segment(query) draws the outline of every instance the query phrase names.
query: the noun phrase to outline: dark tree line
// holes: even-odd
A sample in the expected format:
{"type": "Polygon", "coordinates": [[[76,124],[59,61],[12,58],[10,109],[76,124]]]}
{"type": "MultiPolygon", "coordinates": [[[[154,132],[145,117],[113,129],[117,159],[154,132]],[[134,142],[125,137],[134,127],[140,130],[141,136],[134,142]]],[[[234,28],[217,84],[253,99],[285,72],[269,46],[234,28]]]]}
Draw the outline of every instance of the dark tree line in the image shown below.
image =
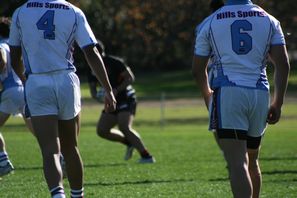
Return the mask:
{"type": "MultiPolygon", "coordinates": [[[[98,39],[102,40],[105,44],[108,53],[122,56],[129,63],[131,67],[137,70],[155,69],[162,70],[178,69],[190,67],[193,50],[194,30],[197,24],[201,22],[210,12],[209,7],[209,0],[157,0],[130,0],[126,1],[114,0],[91,0],[85,1],[71,0],[83,10],[86,14],[89,22],[98,39]]],[[[280,20],[286,36],[289,50],[296,50],[296,45],[297,37],[295,33],[297,24],[297,5],[295,1],[291,0],[282,1],[274,0],[267,1],[263,0],[254,0],[253,2],[259,5],[275,16],[280,20]]],[[[15,8],[25,2],[20,0],[0,0],[0,15],[10,16],[15,8]]],[[[77,62],[82,65],[81,53],[78,53],[77,62]]]]}

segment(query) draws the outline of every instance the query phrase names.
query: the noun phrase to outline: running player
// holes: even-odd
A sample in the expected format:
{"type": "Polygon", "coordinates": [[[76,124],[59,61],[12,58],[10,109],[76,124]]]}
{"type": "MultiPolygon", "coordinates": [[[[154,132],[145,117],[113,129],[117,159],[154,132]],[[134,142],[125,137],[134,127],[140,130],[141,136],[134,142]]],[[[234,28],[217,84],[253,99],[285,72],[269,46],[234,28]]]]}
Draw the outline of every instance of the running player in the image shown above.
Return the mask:
{"type": "Polygon", "coordinates": [[[258,6],[254,4],[249,0],[228,0],[226,5],[211,15],[204,23],[199,34],[197,35],[193,62],[193,73],[210,113],[210,130],[216,130],[219,138],[220,145],[224,153],[228,168],[232,190],[234,197],[242,198],[259,197],[261,185],[261,173],[258,160],[261,140],[266,127],[266,122],[273,125],[279,121],[281,114],[281,110],[287,86],[289,69],[290,67],[283,33],[279,21],[258,6]],[[266,73],[266,62],[269,55],[275,67],[274,90],[273,101],[269,105],[269,85],[266,73]],[[212,87],[209,86],[207,72],[206,68],[211,51],[214,55],[214,73],[212,87]]]}
{"type": "Polygon", "coordinates": [[[80,97],[80,85],[79,80],[75,72],[75,68],[72,57],[73,43],[77,42],[82,49],[89,64],[98,79],[106,90],[105,105],[106,111],[113,111],[115,108],[115,99],[100,55],[95,47],[96,40],[83,12],[72,4],[63,0],[29,0],[15,11],[13,15],[9,41],[11,51],[12,65],[16,73],[25,84],[26,93],[25,95],[33,126],[42,153],[44,174],[49,189],[53,198],[61,198],[65,197],[63,185],[61,166],[59,159],[61,151],[63,155],[66,163],[67,174],[71,190],[71,197],[79,198],[83,196],[83,167],[77,143],[80,126],[79,122],[81,106],[80,97]],[[21,59],[22,54],[25,65],[25,74],[21,59]]]}
{"type": "MultiPolygon", "coordinates": [[[[154,157],[149,153],[142,140],[140,136],[132,127],[133,121],[136,111],[136,107],[137,103],[136,98],[136,94],[131,84],[134,82],[135,78],[130,68],[125,64],[123,60],[117,57],[105,54],[105,50],[103,43],[99,40],[97,47],[98,50],[103,57],[103,61],[105,65],[112,88],[117,101],[116,111],[112,112],[106,112],[104,109],[102,112],[99,120],[97,124],[97,134],[101,137],[111,141],[119,142],[127,146],[126,153],[124,159],[129,160],[132,156],[134,148],[138,151],[141,156],[138,163],[154,163],[155,161],[154,157]],[[112,128],[117,125],[119,129],[112,128]]],[[[89,78],[89,85],[92,97],[97,100],[97,88],[98,82],[96,78],[90,73],[89,78]]]]}

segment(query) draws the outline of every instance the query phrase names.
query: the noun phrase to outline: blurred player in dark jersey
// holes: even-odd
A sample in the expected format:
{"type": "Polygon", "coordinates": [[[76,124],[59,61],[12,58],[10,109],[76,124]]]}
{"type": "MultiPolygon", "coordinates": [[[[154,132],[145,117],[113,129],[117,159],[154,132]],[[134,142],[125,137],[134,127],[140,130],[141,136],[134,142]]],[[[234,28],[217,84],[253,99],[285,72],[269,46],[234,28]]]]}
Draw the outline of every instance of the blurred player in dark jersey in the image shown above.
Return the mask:
{"type": "MultiPolygon", "coordinates": [[[[134,82],[135,78],[131,70],[125,63],[123,60],[117,57],[105,54],[104,46],[102,42],[98,42],[97,47],[102,56],[113,91],[117,101],[117,104],[115,112],[106,112],[103,110],[97,124],[97,134],[101,137],[108,140],[112,141],[119,142],[127,146],[127,150],[124,159],[129,160],[132,156],[134,148],[138,151],[141,156],[138,163],[154,163],[155,161],[154,157],[150,154],[144,144],[139,135],[132,127],[133,120],[135,115],[137,103],[135,91],[131,84],[134,82]],[[118,129],[112,128],[117,125],[118,129]]],[[[99,84],[97,80],[90,71],[88,78],[90,90],[93,99],[100,100],[104,95],[104,90],[102,89],[96,90],[99,84]]]]}

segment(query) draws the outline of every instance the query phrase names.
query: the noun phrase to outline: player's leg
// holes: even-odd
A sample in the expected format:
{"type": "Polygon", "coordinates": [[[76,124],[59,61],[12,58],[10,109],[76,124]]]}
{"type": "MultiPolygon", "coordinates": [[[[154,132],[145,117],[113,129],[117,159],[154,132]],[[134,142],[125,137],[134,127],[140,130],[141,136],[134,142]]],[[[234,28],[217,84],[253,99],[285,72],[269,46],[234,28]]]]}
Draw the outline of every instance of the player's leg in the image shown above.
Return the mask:
{"type": "Polygon", "coordinates": [[[261,189],[262,178],[259,161],[259,157],[261,142],[263,136],[267,125],[266,121],[268,112],[269,104],[269,92],[261,90],[255,90],[253,95],[249,96],[254,99],[252,104],[251,112],[249,120],[249,129],[247,139],[247,147],[249,159],[249,171],[252,182],[253,188],[253,198],[259,198],[261,189]]]}
{"type": "MultiPolygon", "coordinates": [[[[14,98],[14,94],[15,90],[16,89],[12,88],[1,92],[0,97],[0,102],[1,100],[0,107],[0,127],[4,126],[4,125],[9,118],[10,116],[10,114],[14,113],[16,110],[14,98]]],[[[3,136],[0,141],[0,152],[4,152],[5,150],[5,144],[3,136]]]]}
{"type": "Polygon", "coordinates": [[[22,115],[23,119],[25,124],[31,133],[35,136],[35,135],[32,124],[31,119],[32,118],[26,118],[26,117],[23,113],[22,115]]]}
{"type": "Polygon", "coordinates": [[[249,161],[249,166],[248,166],[253,188],[253,198],[259,198],[262,181],[262,177],[259,163],[259,159],[260,143],[261,137],[257,138],[248,137],[247,144],[248,153],[249,161]]]}
{"type": "Polygon", "coordinates": [[[119,142],[123,144],[128,145],[129,143],[126,139],[122,132],[116,129],[112,128],[113,127],[117,124],[117,115],[114,113],[108,113],[102,112],[97,124],[97,135],[105,139],[112,141],[119,142]]]}
{"type": "MultiPolygon", "coordinates": [[[[11,115],[0,111],[0,127],[2,127],[9,118],[10,116],[11,115]]],[[[1,134],[0,143],[0,152],[4,152],[5,150],[5,144],[3,136],[1,134]]]]}
{"type": "Polygon", "coordinates": [[[248,170],[248,156],[246,146],[246,141],[244,140],[232,139],[221,139],[221,137],[219,141],[224,154],[224,156],[226,160],[228,168],[231,186],[233,194],[235,198],[250,198],[252,194],[252,185],[250,176],[248,170]]]}
{"type": "Polygon", "coordinates": [[[43,159],[43,167],[45,178],[53,196],[63,190],[62,173],[61,166],[59,161],[60,153],[60,144],[58,134],[58,119],[56,115],[48,115],[46,116],[32,116],[31,120],[41,151],[43,159]]]}
{"type": "MultiPolygon", "coordinates": [[[[8,174],[12,171],[14,170],[13,166],[9,159],[8,153],[6,151],[5,142],[3,137],[1,133],[0,134],[0,176],[2,176],[8,174]]],[[[0,112],[0,127],[2,127],[8,119],[10,115],[2,112],[0,112]]]]}
{"type": "MultiPolygon", "coordinates": [[[[58,94],[62,92],[63,93],[67,92],[68,95],[68,98],[73,95],[67,91],[71,89],[67,87],[62,91],[57,91],[58,84],[60,81],[54,78],[60,74],[56,73],[51,75],[47,74],[41,74],[39,75],[31,74],[27,80],[25,85],[26,89],[25,95],[28,109],[26,113],[30,116],[34,132],[37,139],[40,147],[43,160],[43,168],[46,181],[50,191],[52,197],[65,197],[62,176],[63,178],[62,171],[60,161],[60,144],[58,130],[58,122],[59,118],[58,115],[60,108],[57,103],[58,94]]],[[[62,81],[63,85],[68,82],[62,81]]]]}
{"type": "Polygon", "coordinates": [[[118,125],[120,130],[125,136],[125,137],[132,146],[137,149],[141,156],[142,157],[140,163],[142,160],[144,164],[146,161],[151,163],[155,161],[151,154],[150,154],[148,150],[145,146],[140,136],[132,127],[134,116],[131,112],[127,111],[120,111],[118,114],[118,125]]]}
{"type": "Polygon", "coordinates": [[[215,140],[217,144],[220,149],[221,150],[222,150],[218,136],[217,132],[215,131],[213,132],[215,140]]]}
{"type": "Polygon", "coordinates": [[[77,197],[83,196],[83,165],[78,147],[77,143],[80,126],[80,115],[78,114],[75,118],[68,120],[59,120],[59,135],[61,146],[61,151],[64,157],[66,164],[67,175],[71,189],[71,193],[76,192],[77,197]]]}
{"type": "Polygon", "coordinates": [[[224,157],[227,163],[231,187],[234,197],[249,198],[252,196],[252,185],[248,169],[248,156],[246,144],[246,138],[249,126],[249,122],[246,111],[249,109],[248,103],[249,105],[248,89],[237,87],[223,87],[214,91],[210,119],[210,129],[216,129],[219,140],[219,144],[224,154],[224,157]]]}
{"type": "Polygon", "coordinates": [[[78,76],[73,72],[64,71],[54,77],[57,85],[56,94],[58,95],[56,96],[58,103],[58,115],[59,119],[58,124],[59,134],[61,149],[66,165],[67,175],[71,189],[71,197],[82,198],[83,196],[83,166],[77,143],[80,130],[80,119],[81,103],[80,84],[78,76]]]}

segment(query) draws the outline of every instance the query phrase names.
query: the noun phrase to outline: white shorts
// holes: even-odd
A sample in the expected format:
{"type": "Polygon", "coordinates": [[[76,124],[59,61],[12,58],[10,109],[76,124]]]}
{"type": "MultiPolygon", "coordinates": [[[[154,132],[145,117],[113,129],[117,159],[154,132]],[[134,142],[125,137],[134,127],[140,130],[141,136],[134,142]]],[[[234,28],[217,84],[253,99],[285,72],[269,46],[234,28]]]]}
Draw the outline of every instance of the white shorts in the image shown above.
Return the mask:
{"type": "Polygon", "coordinates": [[[220,129],[229,130],[229,129],[243,131],[247,133],[247,136],[255,137],[259,137],[263,135],[267,124],[266,122],[268,113],[269,105],[269,92],[264,90],[254,89],[239,87],[222,87],[214,92],[211,103],[210,108],[209,114],[210,118],[210,130],[216,130],[220,129]]]}
{"type": "Polygon", "coordinates": [[[73,118],[78,115],[81,110],[81,104],[80,83],[79,79],[75,73],[71,71],[65,70],[64,71],[60,71],[43,74],[30,74],[26,82],[25,87],[25,91],[26,101],[28,108],[30,116],[38,116],[53,115],[57,115],[59,120],[68,120],[73,118]]]}
{"type": "Polygon", "coordinates": [[[2,112],[8,114],[14,114],[23,113],[23,109],[25,105],[24,96],[24,90],[23,86],[15,86],[17,87],[12,87],[2,91],[1,93],[0,106],[0,112],[2,112]]]}

